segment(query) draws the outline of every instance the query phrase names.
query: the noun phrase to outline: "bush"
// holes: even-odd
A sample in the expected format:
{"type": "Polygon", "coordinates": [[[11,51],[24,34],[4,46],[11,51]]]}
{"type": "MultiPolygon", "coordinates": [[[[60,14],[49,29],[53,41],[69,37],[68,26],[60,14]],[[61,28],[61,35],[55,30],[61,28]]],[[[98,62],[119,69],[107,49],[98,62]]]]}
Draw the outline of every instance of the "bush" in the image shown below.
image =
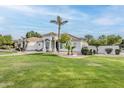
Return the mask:
{"type": "Polygon", "coordinates": [[[0,46],[0,49],[6,49],[6,50],[11,48],[13,46],[9,46],[3,45],[4,46],[0,46]]]}
{"type": "Polygon", "coordinates": [[[93,50],[93,54],[96,54],[96,50],[93,50]]]}
{"type": "Polygon", "coordinates": [[[115,52],[116,55],[119,55],[121,51],[120,49],[116,49],[115,52]]]}
{"type": "Polygon", "coordinates": [[[90,50],[86,47],[83,47],[81,50],[82,55],[88,55],[89,51],[90,50]]]}
{"type": "Polygon", "coordinates": [[[105,50],[107,54],[111,54],[111,53],[113,49],[111,48],[106,48],[105,50]]]}
{"type": "Polygon", "coordinates": [[[88,55],[92,55],[93,54],[93,50],[91,48],[88,52],[88,55]]]}

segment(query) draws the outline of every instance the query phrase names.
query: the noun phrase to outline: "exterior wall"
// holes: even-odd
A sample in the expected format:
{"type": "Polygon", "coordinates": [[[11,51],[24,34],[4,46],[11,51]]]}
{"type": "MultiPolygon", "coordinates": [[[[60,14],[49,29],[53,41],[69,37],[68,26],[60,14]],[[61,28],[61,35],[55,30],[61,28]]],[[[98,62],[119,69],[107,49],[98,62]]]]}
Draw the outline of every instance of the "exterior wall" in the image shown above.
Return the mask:
{"type": "Polygon", "coordinates": [[[101,54],[107,54],[105,50],[107,48],[112,48],[113,49],[111,54],[115,54],[115,49],[119,49],[119,46],[99,46],[98,49],[98,53],[101,54]]]}
{"type": "Polygon", "coordinates": [[[74,51],[77,52],[81,52],[82,45],[81,41],[73,41],[73,45],[75,46],[74,51]]]}
{"type": "Polygon", "coordinates": [[[27,45],[27,46],[26,50],[29,51],[40,50],[42,47],[42,42],[29,42],[27,45]]]}
{"type": "Polygon", "coordinates": [[[97,51],[97,48],[94,46],[88,46],[88,49],[91,49],[97,51]]]}
{"type": "MultiPolygon", "coordinates": [[[[44,36],[43,38],[42,36],[42,41],[37,41],[39,42],[35,41],[37,42],[28,42],[26,50],[28,51],[32,51],[44,49],[42,50],[45,51],[46,51],[45,47],[46,49],[45,43],[46,38],[47,39],[51,41],[50,42],[49,51],[52,51],[52,42],[51,44],[52,37],[54,37],[55,42],[54,46],[55,44],[55,48],[56,46],[56,44],[57,36],[48,36],[44,36]],[[43,40],[44,42],[42,42],[43,40]]],[[[75,47],[73,51],[76,52],[81,53],[81,48],[85,46],[88,46],[87,42],[82,41],[78,40],[80,41],[72,41],[72,43],[75,47]]],[[[61,49],[60,47],[60,51],[64,52],[65,51],[66,53],[67,49],[66,50],[64,46],[66,45],[64,44],[63,44],[63,48],[61,49]]],[[[56,52],[56,48],[54,49],[56,52]]]]}
{"type": "MultiPolygon", "coordinates": [[[[88,46],[88,44],[82,41],[72,41],[72,45],[76,46],[75,47],[73,51],[76,52],[81,53],[81,48],[85,46],[88,46]]],[[[65,52],[63,51],[68,51],[68,50],[64,48],[65,44],[63,44],[63,48],[61,49],[60,47],[60,51],[65,52]]]]}
{"type": "MultiPolygon", "coordinates": [[[[120,48],[118,47],[120,46],[99,46],[98,49],[98,54],[107,54],[105,50],[107,48],[112,48],[113,49],[111,54],[115,54],[115,50],[120,48]]],[[[92,49],[96,51],[97,51],[97,48],[94,46],[88,46],[88,49],[92,49]]]]}

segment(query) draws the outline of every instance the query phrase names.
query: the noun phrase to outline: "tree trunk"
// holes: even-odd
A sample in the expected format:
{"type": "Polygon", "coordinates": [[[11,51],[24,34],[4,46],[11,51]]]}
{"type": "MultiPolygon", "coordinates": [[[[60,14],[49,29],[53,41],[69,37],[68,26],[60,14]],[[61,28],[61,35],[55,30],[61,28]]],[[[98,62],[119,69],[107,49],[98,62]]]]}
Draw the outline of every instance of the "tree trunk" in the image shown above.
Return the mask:
{"type": "Polygon", "coordinates": [[[98,55],[98,46],[96,46],[97,52],[98,55]]]}
{"type": "Polygon", "coordinates": [[[73,50],[71,50],[71,55],[73,55],[73,50]]]}
{"type": "Polygon", "coordinates": [[[58,27],[58,52],[60,52],[60,29],[61,29],[59,24],[58,27]]]}
{"type": "Polygon", "coordinates": [[[68,48],[68,52],[67,55],[70,55],[70,50],[68,48]]]}

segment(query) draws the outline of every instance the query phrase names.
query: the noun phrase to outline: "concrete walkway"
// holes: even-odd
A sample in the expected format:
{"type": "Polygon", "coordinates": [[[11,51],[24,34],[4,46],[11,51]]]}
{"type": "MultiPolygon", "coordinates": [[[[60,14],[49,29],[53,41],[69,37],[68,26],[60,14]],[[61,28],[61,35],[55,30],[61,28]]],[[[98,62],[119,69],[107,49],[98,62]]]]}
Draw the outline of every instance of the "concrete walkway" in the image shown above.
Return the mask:
{"type": "Polygon", "coordinates": [[[84,58],[89,56],[79,55],[75,55],[77,54],[71,55],[69,55],[65,54],[67,55],[59,54],[58,55],[58,56],[68,58],[84,58]]]}

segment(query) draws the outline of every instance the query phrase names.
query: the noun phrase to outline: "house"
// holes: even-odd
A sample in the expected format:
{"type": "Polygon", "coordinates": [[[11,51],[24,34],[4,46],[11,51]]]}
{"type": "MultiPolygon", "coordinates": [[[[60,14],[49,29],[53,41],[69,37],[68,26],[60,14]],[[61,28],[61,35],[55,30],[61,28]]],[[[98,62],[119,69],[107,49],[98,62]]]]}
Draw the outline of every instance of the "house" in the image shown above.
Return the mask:
{"type": "MultiPolygon", "coordinates": [[[[56,52],[57,51],[57,47],[58,43],[57,45],[58,41],[57,43],[58,38],[57,34],[53,32],[48,33],[41,36],[43,37],[40,38],[36,37],[32,37],[27,39],[27,43],[26,47],[27,45],[26,50],[29,51],[33,51],[37,50],[38,51],[42,51],[46,52],[47,51],[51,51],[56,52]]],[[[88,46],[88,43],[81,38],[74,36],[70,34],[68,34],[71,38],[71,42],[75,47],[74,51],[77,52],[81,52],[81,48],[84,47],[88,46]]],[[[68,50],[64,48],[65,44],[60,43],[60,51],[63,52],[68,50]]]]}

